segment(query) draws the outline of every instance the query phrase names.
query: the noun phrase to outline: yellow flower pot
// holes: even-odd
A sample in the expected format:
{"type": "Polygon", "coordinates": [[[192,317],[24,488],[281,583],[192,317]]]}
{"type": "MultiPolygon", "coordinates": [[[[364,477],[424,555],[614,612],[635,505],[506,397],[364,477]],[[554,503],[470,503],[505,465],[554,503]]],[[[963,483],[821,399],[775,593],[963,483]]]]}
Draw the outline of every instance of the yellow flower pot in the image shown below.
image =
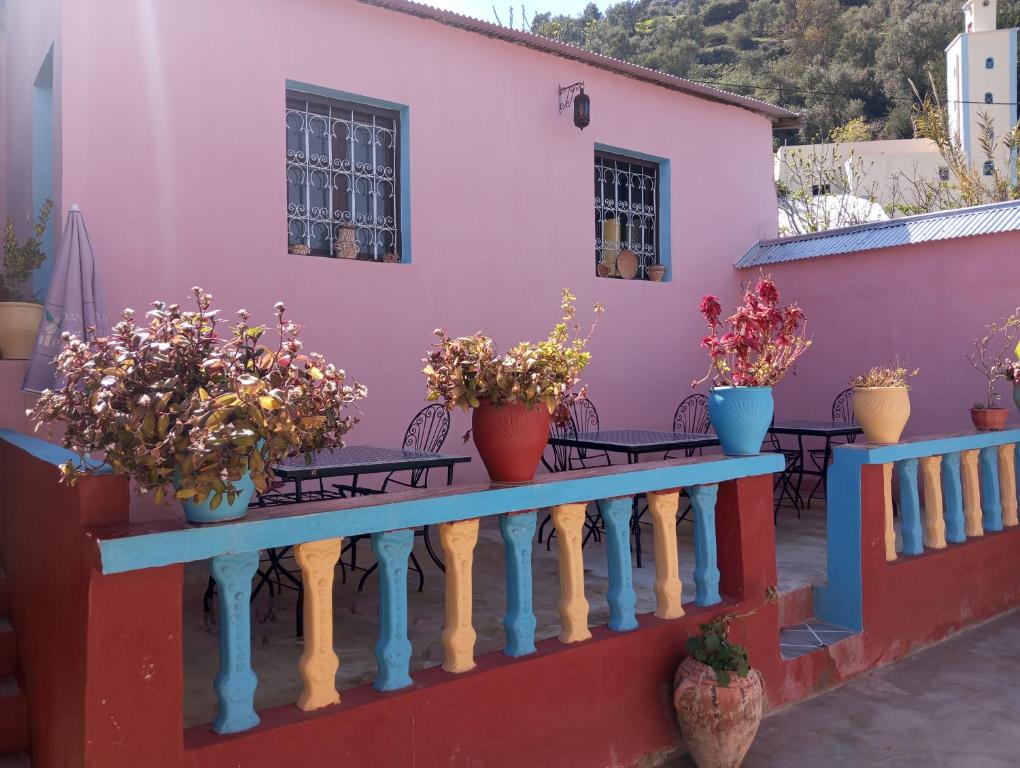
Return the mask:
{"type": "Polygon", "coordinates": [[[23,302],[0,302],[0,355],[4,359],[29,359],[32,353],[37,333],[43,317],[43,305],[23,302]]]}
{"type": "Polygon", "coordinates": [[[907,387],[855,387],[853,405],[855,418],[862,428],[867,442],[873,444],[891,444],[899,441],[910,415],[909,391],[907,387]]]}

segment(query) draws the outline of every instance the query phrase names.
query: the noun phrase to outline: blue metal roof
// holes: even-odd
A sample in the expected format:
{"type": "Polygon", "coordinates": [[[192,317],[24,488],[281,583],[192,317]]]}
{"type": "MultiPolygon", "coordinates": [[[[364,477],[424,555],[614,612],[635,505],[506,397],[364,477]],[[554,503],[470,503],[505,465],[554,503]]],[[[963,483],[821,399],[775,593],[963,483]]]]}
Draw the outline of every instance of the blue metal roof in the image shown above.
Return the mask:
{"type": "Polygon", "coordinates": [[[760,241],[734,264],[737,269],[762,266],[798,260],[906,245],[1020,230],[1020,201],[1006,202],[907,217],[798,236],[760,241]]]}

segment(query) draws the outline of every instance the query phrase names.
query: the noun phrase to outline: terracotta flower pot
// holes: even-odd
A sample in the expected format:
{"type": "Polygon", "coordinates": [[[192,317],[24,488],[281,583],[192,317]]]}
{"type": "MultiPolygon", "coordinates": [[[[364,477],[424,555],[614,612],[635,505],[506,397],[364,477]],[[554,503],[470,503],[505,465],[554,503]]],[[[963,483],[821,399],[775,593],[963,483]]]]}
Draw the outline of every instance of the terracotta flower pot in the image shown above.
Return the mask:
{"type": "Polygon", "coordinates": [[[29,359],[32,354],[38,330],[43,318],[43,305],[23,302],[0,302],[0,355],[4,359],[29,359]]]}
{"type": "Polygon", "coordinates": [[[854,387],[854,417],[862,428],[867,442],[873,444],[890,444],[898,442],[910,415],[909,390],[905,387],[854,387]]]}
{"type": "Polygon", "coordinates": [[[338,242],[334,244],[334,254],[342,258],[349,259],[356,259],[358,254],[359,246],[357,240],[355,226],[348,224],[344,224],[340,226],[340,237],[338,242]]]}
{"type": "Polygon", "coordinates": [[[527,483],[533,479],[544,448],[548,439],[550,415],[545,405],[538,405],[530,409],[519,403],[505,403],[494,407],[488,399],[482,399],[472,413],[472,433],[475,444],[492,481],[498,483],[527,483]]]}
{"type": "Polygon", "coordinates": [[[646,273],[649,279],[654,282],[661,282],[663,279],[666,271],[666,267],[662,265],[653,265],[646,267],[646,273]]]}
{"type": "Polygon", "coordinates": [[[1005,428],[1008,416],[1008,409],[1004,408],[970,408],[970,414],[973,424],[978,431],[999,431],[1005,428]]]}
{"type": "Polygon", "coordinates": [[[722,686],[717,680],[713,669],[688,655],[675,672],[673,704],[685,741],[693,759],[699,768],[739,768],[758,730],[764,709],[765,698],[763,681],[760,674],[753,669],[743,678],[731,674],[728,686],[722,686]]]}

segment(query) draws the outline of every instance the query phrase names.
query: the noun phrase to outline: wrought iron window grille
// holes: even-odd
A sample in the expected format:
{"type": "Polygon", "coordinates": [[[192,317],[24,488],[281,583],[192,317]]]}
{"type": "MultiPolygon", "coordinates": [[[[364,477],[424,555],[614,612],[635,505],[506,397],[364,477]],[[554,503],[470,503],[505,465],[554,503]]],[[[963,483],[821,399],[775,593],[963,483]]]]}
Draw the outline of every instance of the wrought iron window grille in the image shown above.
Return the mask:
{"type": "Polygon", "coordinates": [[[648,279],[647,268],[659,264],[658,230],[659,172],[658,164],[634,158],[596,151],[594,169],[595,250],[596,274],[606,277],[619,277],[615,262],[622,250],[630,250],[636,255],[639,265],[637,278],[648,279]]]}
{"type": "Polygon", "coordinates": [[[400,120],[397,112],[288,90],[286,105],[286,156],[288,245],[302,247],[316,255],[379,261],[400,261],[400,120]]]}

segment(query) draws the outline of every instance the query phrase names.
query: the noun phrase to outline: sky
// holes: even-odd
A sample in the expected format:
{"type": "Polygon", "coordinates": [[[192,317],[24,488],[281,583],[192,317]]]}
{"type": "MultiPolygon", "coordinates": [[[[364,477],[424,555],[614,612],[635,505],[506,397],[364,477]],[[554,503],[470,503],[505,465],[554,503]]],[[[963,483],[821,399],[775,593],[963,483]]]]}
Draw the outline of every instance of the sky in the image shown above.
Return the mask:
{"type": "MultiPolygon", "coordinates": [[[[490,22],[497,22],[492,6],[495,6],[502,24],[508,25],[509,17],[508,10],[511,4],[514,6],[514,27],[520,30],[521,0],[419,0],[430,5],[459,13],[490,22]]],[[[524,6],[528,20],[536,13],[550,12],[556,14],[578,15],[591,0],[524,0],[524,6]]],[[[600,8],[604,7],[605,2],[595,2],[600,8]]]]}

